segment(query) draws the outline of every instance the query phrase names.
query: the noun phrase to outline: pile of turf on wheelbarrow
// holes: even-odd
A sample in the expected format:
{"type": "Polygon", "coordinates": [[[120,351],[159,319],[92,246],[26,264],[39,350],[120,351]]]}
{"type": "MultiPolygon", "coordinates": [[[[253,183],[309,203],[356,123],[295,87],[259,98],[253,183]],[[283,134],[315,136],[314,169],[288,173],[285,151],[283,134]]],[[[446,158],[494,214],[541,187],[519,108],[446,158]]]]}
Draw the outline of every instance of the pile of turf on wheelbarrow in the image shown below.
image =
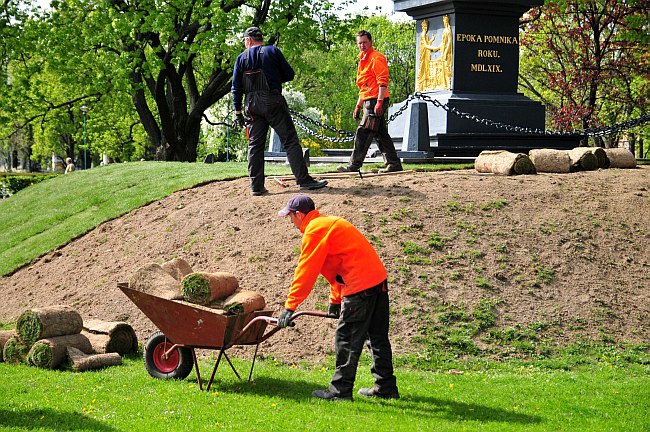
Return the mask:
{"type": "Polygon", "coordinates": [[[98,320],[89,320],[84,322],[79,313],[69,306],[57,305],[47,307],[30,309],[22,313],[17,320],[15,330],[0,332],[0,360],[13,363],[25,363],[46,369],[67,368],[77,371],[83,371],[121,364],[121,355],[137,351],[137,338],[131,326],[123,322],[109,322],[98,320]]]}
{"type": "Polygon", "coordinates": [[[180,300],[220,310],[225,314],[242,314],[264,309],[266,305],[264,297],[258,292],[241,289],[237,278],[231,272],[195,272],[185,260],[179,258],[160,264],[153,263],[140,268],[132,276],[129,281],[130,288],[170,300],[180,300]]]}

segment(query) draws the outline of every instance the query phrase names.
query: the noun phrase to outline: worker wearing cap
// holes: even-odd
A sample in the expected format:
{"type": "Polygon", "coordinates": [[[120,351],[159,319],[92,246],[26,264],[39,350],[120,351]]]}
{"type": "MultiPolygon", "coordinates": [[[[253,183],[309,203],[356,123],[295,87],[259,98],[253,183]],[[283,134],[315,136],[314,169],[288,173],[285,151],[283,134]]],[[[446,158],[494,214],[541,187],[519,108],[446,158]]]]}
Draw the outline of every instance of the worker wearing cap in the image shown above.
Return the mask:
{"type": "Polygon", "coordinates": [[[264,195],[269,193],[264,184],[264,150],[269,125],[273,128],[287,154],[287,158],[294,176],[301,189],[308,190],[320,189],[326,185],[328,181],[317,181],[309,175],[293,120],[290,115],[286,101],[282,95],[282,83],[290,81],[294,78],[294,71],[278,48],[272,45],[263,46],[263,34],[258,27],[250,27],[244,33],[244,42],[246,50],[237,57],[232,77],[232,95],[236,118],[234,123],[241,127],[246,126],[249,143],[248,150],[248,172],[251,182],[251,191],[254,196],[264,195]],[[244,94],[246,95],[243,107],[242,102],[244,94]]]}
{"type": "Polygon", "coordinates": [[[385,114],[389,104],[389,94],[388,90],[389,76],[388,64],[385,56],[373,48],[372,36],[367,30],[362,30],[356,33],[356,42],[360,52],[358,56],[359,61],[356,82],[359,89],[359,96],[353,115],[354,119],[360,122],[356,132],[353,151],[348,165],[336,168],[340,172],[356,172],[360,170],[373,139],[377,138],[379,150],[383,153],[387,168],[379,172],[395,172],[403,170],[400,159],[397,154],[393,141],[389,133],[385,114]]]}
{"type": "Polygon", "coordinates": [[[386,398],[400,398],[393,369],[391,344],[388,337],[389,321],[389,302],[386,270],[376,251],[362,233],[343,218],[323,215],[316,209],[313,200],[305,195],[298,195],[291,198],[283,209],[277,213],[281,216],[290,216],[292,224],[303,234],[300,257],[285,304],[285,309],[278,318],[278,326],[284,327],[288,326],[295,309],[308,297],[320,273],[330,284],[329,313],[339,317],[335,337],[336,369],[328,389],[313,391],[312,396],[327,400],[351,400],[358,362],[364,343],[368,338],[374,361],[371,371],[375,379],[374,388],[361,388],[358,393],[363,396],[386,398]]]}

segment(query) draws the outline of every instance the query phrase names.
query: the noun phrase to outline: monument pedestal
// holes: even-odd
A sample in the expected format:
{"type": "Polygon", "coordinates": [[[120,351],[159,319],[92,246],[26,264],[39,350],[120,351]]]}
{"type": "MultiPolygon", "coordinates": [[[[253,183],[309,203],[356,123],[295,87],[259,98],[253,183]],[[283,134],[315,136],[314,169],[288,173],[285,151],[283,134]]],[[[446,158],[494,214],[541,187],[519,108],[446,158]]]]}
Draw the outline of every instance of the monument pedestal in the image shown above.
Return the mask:
{"type": "MultiPolygon", "coordinates": [[[[543,4],[543,0],[394,0],[395,10],[405,12],[417,20],[417,61],[416,70],[426,78],[416,77],[420,92],[458,112],[504,124],[535,130],[545,130],[545,108],[541,103],[533,101],[518,92],[519,42],[519,17],[531,7],[543,4]],[[451,63],[451,82],[440,77],[443,66],[451,63]]],[[[438,155],[474,156],[486,149],[503,149],[520,152],[536,148],[573,148],[579,145],[580,136],[552,136],[530,133],[516,133],[442,109],[427,101],[424,108],[428,124],[413,125],[413,108],[422,117],[423,107],[410,107],[389,125],[389,131],[402,157],[408,160],[414,149],[438,155]],[[424,148],[424,133],[428,136],[428,149],[424,148]]],[[[400,109],[405,102],[396,104],[389,110],[390,114],[400,109]]]]}

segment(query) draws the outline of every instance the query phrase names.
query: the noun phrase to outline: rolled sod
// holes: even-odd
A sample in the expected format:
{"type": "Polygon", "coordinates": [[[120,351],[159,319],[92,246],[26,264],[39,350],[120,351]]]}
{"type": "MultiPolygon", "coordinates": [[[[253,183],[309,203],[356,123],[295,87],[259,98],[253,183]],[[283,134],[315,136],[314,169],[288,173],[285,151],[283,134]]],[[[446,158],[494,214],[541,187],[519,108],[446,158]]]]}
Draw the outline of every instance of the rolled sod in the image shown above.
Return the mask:
{"type": "Polygon", "coordinates": [[[103,368],[109,366],[122,365],[122,357],[117,353],[108,353],[89,355],[73,347],[67,347],[67,355],[69,359],[71,369],[78,372],[103,368]]]}
{"type": "Polygon", "coordinates": [[[193,272],[192,268],[188,262],[181,258],[176,258],[166,262],[161,265],[162,268],[175,279],[179,282],[187,275],[193,272]]]}
{"type": "Polygon", "coordinates": [[[32,309],[22,313],[18,318],[16,328],[20,339],[30,346],[37,340],[57,336],[80,333],[83,327],[83,320],[77,311],[68,306],[60,305],[32,309]]]}
{"type": "Polygon", "coordinates": [[[508,176],[518,174],[536,174],[535,167],[527,155],[520,153],[514,153],[503,150],[496,151],[482,151],[475,161],[475,168],[478,172],[485,173],[493,173],[499,175],[504,175],[508,176]]]}
{"type": "Polygon", "coordinates": [[[137,337],[134,330],[128,323],[119,321],[113,322],[98,320],[85,320],[83,326],[85,330],[81,332],[90,340],[95,353],[108,353],[115,352],[121,355],[136,352],[138,348],[138,344],[137,337]]]}
{"type": "Polygon", "coordinates": [[[569,173],[571,170],[571,159],[567,151],[551,149],[533,149],[529,151],[529,156],[534,165],[537,172],[552,173],[569,173]]]}
{"type": "Polygon", "coordinates": [[[578,147],[568,151],[569,156],[571,160],[572,169],[577,171],[582,170],[588,171],[597,169],[599,166],[598,157],[593,153],[593,148],[589,147],[578,147]]]}
{"type": "Polygon", "coordinates": [[[67,353],[67,348],[70,347],[76,348],[85,353],[89,354],[93,352],[93,348],[88,338],[81,334],[58,336],[40,340],[35,343],[31,348],[27,356],[29,363],[40,368],[54,369],[60,366],[65,362],[67,353]]]}
{"type": "Polygon", "coordinates": [[[129,287],[136,290],[159,297],[171,300],[182,299],[179,283],[176,279],[163,269],[161,265],[153,263],[140,268],[133,274],[129,280],[129,287]]]}
{"type": "Polygon", "coordinates": [[[606,153],[604,149],[600,147],[594,147],[593,150],[594,155],[597,157],[598,163],[598,168],[609,168],[610,164],[609,160],[606,153]]]}
{"type": "Polygon", "coordinates": [[[191,303],[202,305],[206,305],[216,300],[224,298],[232,294],[238,289],[239,285],[237,278],[232,273],[226,272],[206,273],[208,272],[196,272],[188,275],[181,281],[181,291],[185,300],[191,303]]]}
{"type": "Polygon", "coordinates": [[[266,305],[264,297],[260,293],[252,291],[243,290],[237,292],[226,298],[223,307],[227,314],[236,314],[249,313],[255,311],[264,309],[266,305]]]}
{"type": "Polygon", "coordinates": [[[610,163],[609,168],[636,168],[636,158],[632,152],[625,148],[608,148],[604,150],[610,163]]]}
{"type": "Polygon", "coordinates": [[[4,361],[3,349],[8,340],[17,335],[15,330],[0,330],[0,362],[4,361]]]}
{"type": "Polygon", "coordinates": [[[27,355],[29,351],[30,347],[25,343],[17,336],[8,339],[3,348],[3,357],[5,362],[10,363],[25,363],[27,359],[27,355]]]}

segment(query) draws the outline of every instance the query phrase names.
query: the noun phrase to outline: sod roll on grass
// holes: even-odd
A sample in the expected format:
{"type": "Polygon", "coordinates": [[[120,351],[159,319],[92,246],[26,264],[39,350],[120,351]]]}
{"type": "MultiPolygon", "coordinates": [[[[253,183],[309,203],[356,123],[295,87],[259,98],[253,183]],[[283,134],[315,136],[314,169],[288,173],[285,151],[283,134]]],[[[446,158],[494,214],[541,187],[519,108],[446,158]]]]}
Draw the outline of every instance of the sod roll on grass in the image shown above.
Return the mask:
{"type": "Polygon", "coordinates": [[[20,339],[30,346],[38,340],[51,337],[72,334],[76,334],[80,333],[83,327],[83,321],[78,312],[69,306],[60,305],[40,308],[35,308],[24,312],[18,317],[16,328],[20,339]]]}
{"type": "Polygon", "coordinates": [[[122,363],[122,357],[117,353],[106,353],[89,355],[78,349],[73,347],[67,347],[67,356],[69,360],[70,368],[75,371],[79,372],[98,369],[110,366],[121,365],[122,363]]]}
{"type": "Polygon", "coordinates": [[[196,272],[188,275],[181,281],[181,291],[184,299],[189,302],[202,305],[206,305],[216,300],[224,298],[232,294],[238,289],[239,285],[237,278],[232,273],[226,272],[218,272],[214,273],[202,272],[196,272]]]}
{"type": "Polygon", "coordinates": [[[66,359],[68,347],[74,347],[87,354],[94,352],[92,346],[88,338],[81,334],[73,334],[71,335],[57,336],[37,341],[31,348],[27,356],[29,363],[40,368],[50,369],[54,369],[62,365],[66,359]]]}
{"type": "Polygon", "coordinates": [[[491,173],[499,175],[511,175],[532,174],[536,173],[535,167],[527,155],[520,153],[514,153],[507,151],[482,151],[475,161],[475,168],[478,172],[485,173],[491,173]]]}
{"type": "Polygon", "coordinates": [[[260,293],[252,291],[242,290],[227,297],[222,308],[229,314],[236,314],[249,313],[255,311],[264,309],[266,305],[264,297],[260,293]]]}
{"type": "Polygon", "coordinates": [[[15,330],[0,330],[0,362],[4,361],[3,351],[4,347],[8,340],[15,336],[16,336],[16,334],[15,330]]]}
{"type": "Polygon", "coordinates": [[[26,362],[28,352],[30,348],[27,344],[22,341],[18,336],[14,336],[8,340],[5,344],[3,348],[3,357],[5,362],[10,363],[22,363],[26,362]]]}
{"type": "Polygon", "coordinates": [[[94,352],[99,353],[116,353],[123,355],[136,352],[138,348],[138,341],[134,330],[127,322],[111,322],[99,320],[85,320],[83,324],[84,329],[81,333],[88,338],[92,345],[94,352]]]}

